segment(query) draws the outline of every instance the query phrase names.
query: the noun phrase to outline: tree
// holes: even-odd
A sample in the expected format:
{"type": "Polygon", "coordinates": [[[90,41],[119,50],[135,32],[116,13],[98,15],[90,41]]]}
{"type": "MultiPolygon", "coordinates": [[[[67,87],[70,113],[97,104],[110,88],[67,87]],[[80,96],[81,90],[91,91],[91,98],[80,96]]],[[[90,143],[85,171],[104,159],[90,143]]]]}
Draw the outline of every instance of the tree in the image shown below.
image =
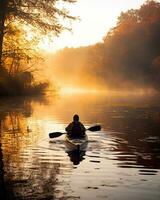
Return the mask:
{"type": "Polygon", "coordinates": [[[16,25],[12,23],[7,26],[7,31],[4,38],[3,43],[3,52],[2,63],[3,67],[7,70],[9,75],[15,75],[18,73],[29,70],[33,72],[33,67],[36,62],[36,65],[38,60],[41,60],[37,50],[32,46],[36,46],[38,42],[37,38],[28,38],[27,40],[27,35],[26,31],[23,30],[20,24],[16,25]]]}
{"type": "Polygon", "coordinates": [[[65,49],[54,55],[53,65],[57,73],[60,73],[64,83],[67,83],[80,85],[85,84],[83,85],[91,84],[92,79],[94,86],[98,86],[96,84],[102,85],[106,88],[116,90],[130,90],[134,89],[137,90],[138,88],[147,90],[149,89],[160,90],[160,36],[160,3],[156,1],[151,0],[142,5],[139,9],[132,9],[120,14],[118,21],[115,27],[110,30],[106,35],[103,42],[98,44],[92,45],[88,47],[72,48],[65,49]]]}
{"type": "Polygon", "coordinates": [[[60,17],[62,17],[68,19],[75,19],[75,17],[70,16],[68,11],[66,9],[60,8],[61,6],[57,4],[60,3],[73,3],[77,1],[75,0],[1,0],[0,3],[0,68],[2,68],[2,62],[3,46],[4,36],[6,29],[6,23],[15,21],[16,22],[18,21],[25,25],[30,25],[30,27],[34,28],[38,31],[43,34],[48,34],[46,33],[51,32],[57,35],[65,28],[60,22],[60,17]]]}

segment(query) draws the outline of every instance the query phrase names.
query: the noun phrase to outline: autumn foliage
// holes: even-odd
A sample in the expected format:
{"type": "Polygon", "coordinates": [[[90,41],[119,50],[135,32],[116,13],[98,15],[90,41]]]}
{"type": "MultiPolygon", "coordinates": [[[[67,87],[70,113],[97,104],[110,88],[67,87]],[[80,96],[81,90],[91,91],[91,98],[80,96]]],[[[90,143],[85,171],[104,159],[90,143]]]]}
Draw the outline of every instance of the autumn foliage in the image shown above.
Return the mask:
{"type": "Polygon", "coordinates": [[[125,89],[136,89],[137,87],[146,89],[147,88],[152,88],[158,90],[160,89],[159,81],[160,79],[160,12],[160,3],[153,1],[148,1],[139,8],[141,9],[133,9],[121,14],[118,19],[117,25],[108,32],[104,38],[103,42],[91,46],[72,49],[67,48],[57,53],[53,60],[54,62],[54,66],[58,67],[59,72],[65,71],[66,75],[62,78],[65,78],[70,82],[72,74],[74,74],[74,83],[84,85],[88,84],[90,85],[95,83],[100,84],[110,89],[116,89],[120,90],[125,89]]]}
{"type": "Polygon", "coordinates": [[[48,84],[46,83],[37,83],[37,80],[34,80],[34,77],[36,69],[34,68],[35,64],[37,65],[40,58],[38,54],[36,46],[39,40],[43,39],[43,36],[49,33],[55,36],[59,35],[64,29],[70,29],[70,27],[65,27],[63,23],[64,19],[72,20],[76,17],[70,16],[69,11],[65,9],[58,6],[58,3],[68,4],[76,2],[76,0],[39,0],[41,1],[33,0],[22,1],[16,0],[1,0],[0,3],[0,96],[12,95],[26,95],[31,94],[42,93],[48,84]]]}

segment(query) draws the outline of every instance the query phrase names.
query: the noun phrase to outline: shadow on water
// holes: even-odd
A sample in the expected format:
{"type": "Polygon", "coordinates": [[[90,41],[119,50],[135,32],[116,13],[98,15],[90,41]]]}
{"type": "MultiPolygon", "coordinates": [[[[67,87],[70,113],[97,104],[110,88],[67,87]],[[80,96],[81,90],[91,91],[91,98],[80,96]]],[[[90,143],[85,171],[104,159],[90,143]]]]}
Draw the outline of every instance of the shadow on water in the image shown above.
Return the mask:
{"type": "Polygon", "coordinates": [[[142,133],[132,133],[134,134],[120,133],[114,132],[114,137],[113,141],[115,142],[114,148],[111,149],[114,153],[114,159],[118,161],[118,167],[127,168],[140,168],[139,172],[146,172],[141,170],[141,168],[150,169],[154,169],[151,174],[154,175],[154,173],[159,172],[155,170],[160,168],[160,135],[153,135],[146,133],[148,132],[142,133]]]}
{"type": "Polygon", "coordinates": [[[67,153],[70,158],[70,161],[75,165],[79,165],[81,161],[82,161],[86,158],[84,158],[86,152],[84,151],[74,150],[72,151],[68,151],[67,153]]]}

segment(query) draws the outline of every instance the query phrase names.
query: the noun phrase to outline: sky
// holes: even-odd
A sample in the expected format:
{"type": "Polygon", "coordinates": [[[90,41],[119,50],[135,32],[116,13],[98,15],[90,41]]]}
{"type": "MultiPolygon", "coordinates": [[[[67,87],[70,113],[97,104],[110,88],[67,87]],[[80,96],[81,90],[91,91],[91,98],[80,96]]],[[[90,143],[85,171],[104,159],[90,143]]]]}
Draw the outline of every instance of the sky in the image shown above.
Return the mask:
{"type": "Polygon", "coordinates": [[[62,33],[58,38],[54,38],[53,40],[49,40],[47,36],[41,41],[39,46],[43,50],[47,52],[54,52],[65,47],[73,47],[86,46],[94,44],[98,42],[102,42],[103,38],[110,29],[116,25],[117,19],[121,12],[124,12],[130,9],[136,9],[140,7],[146,0],[77,0],[77,3],[70,5],[66,8],[70,10],[71,15],[80,17],[80,20],[73,21],[71,25],[72,27],[72,32],[66,31],[62,33]]]}

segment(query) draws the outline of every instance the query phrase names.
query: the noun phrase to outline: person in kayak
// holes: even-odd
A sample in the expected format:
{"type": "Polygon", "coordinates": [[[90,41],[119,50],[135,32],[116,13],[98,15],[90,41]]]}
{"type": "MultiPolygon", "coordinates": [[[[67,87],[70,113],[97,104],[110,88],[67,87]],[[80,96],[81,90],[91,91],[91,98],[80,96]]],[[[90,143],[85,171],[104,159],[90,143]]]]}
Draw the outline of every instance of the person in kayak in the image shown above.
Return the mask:
{"type": "Polygon", "coordinates": [[[79,120],[79,117],[76,113],[73,117],[73,122],[70,123],[65,129],[69,137],[74,138],[81,138],[85,136],[85,132],[86,130],[84,126],[79,120]]]}

